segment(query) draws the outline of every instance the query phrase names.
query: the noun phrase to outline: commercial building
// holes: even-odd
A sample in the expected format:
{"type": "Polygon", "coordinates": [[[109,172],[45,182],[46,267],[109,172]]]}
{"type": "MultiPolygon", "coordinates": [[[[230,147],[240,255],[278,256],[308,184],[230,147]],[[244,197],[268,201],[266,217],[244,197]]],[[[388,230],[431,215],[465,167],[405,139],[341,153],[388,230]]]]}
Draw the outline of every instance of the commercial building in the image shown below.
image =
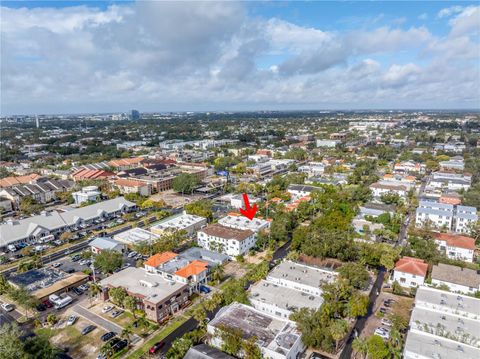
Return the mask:
{"type": "Polygon", "coordinates": [[[136,227],[117,234],[113,236],[113,239],[117,241],[132,246],[144,242],[151,243],[161,237],[156,234],[139,227],[136,227]]]}
{"type": "Polygon", "coordinates": [[[271,283],[284,287],[300,291],[309,295],[320,297],[322,293],[321,286],[325,283],[332,283],[336,278],[338,273],[331,271],[322,269],[315,267],[309,266],[291,261],[285,260],[279,264],[267,275],[266,280],[271,283]]]}
{"type": "Polygon", "coordinates": [[[150,196],[152,193],[152,186],[148,183],[141,181],[136,180],[132,179],[122,178],[114,181],[113,184],[119,189],[122,194],[133,193],[137,193],[143,196],[150,196]]]}
{"type": "Polygon", "coordinates": [[[95,237],[89,244],[91,250],[94,254],[98,254],[105,250],[108,250],[117,252],[121,253],[125,252],[127,248],[125,244],[109,237],[95,237]]]}
{"type": "Polygon", "coordinates": [[[78,208],[63,212],[58,211],[44,212],[40,215],[35,216],[20,220],[8,220],[7,223],[0,225],[0,248],[3,248],[10,244],[27,243],[33,243],[46,237],[57,236],[66,231],[70,231],[81,225],[90,225],[96,220],[104,220],[113,218],[136,208],[135,204],[126,200],[122,197],[117,198],[93,204],[89,206],[78,208]]]}
{"type": "Polygon", "coordinates": [[[24,288],[32,295],[41,301],[47,299],[51,295],[63,293],[88,281],[89,276],[81,272],[71,273],[67,273],[59,269],[48,266],[42,268],[29,270],[28,272],[9,274],[8,279],[9,283],[18,288],[24,288]]]}
{"type": "Polygon", "coordinates": [[[473,262],[475,249],[476,249],[475,243],[475,239],[470,237],[459,235],[443,233],[435,233],[434,236],[435,243],[437,244],[440,251],[444,252],[446,256],[450,259],[459,260],[469,262],[473,262]]]}
{"type": "Polygon", "coordinates": [[[390,282],[395,282],[399,283],[403,287],[417,287],[424,284],[425,278],[427,274],[428,268],[428,264],[420,259],[409,257],[403,257],[396,262],[392,277],[390,282]]]}
{"type": "Polygon", "coordinates": [[[291,314],[302,308],[318,309],[323,304],[323,298],[320,296],[305,293],[305,292],[272,283],[266,280],[262,280],[251,287],[249,299],[250,302],[253,307],[263,312],[283,318],[288,319],[291,314]]]}
{"type": "Polygon", "coordinates": [[[467,294],[473,295],[480,290],[480,275],[478,271],[471,269],[440,263],[432,267],[431,281],[432,285],[441,286],[447,286],[451,292],[467,294]]]}
{"type": "Polygon", "coordinates": [[[217,224],[211,224],[197,232],[197,242],[199,246],[206,249],[226,254],[233,257],[247,253],[249,249],[255,246],[256,240],[255,232],[248,230],[244,230],[227,227],[217,224]]]}
{"type": "Polygon", "coordinates": [[[221,349],[222,341],[219,333],[226,328],[233,328],[238,329],[242,332],[244,341],[254,336],[264,358],[275,359],[296,359],[300,353],[304,350],[304,346],[301,340],[301,335],[294,322],[287,319],[283,319],[267,314],[249,306],[238,303],[233,303],[231,305],[221,308],[214,318],[208,323],[207,328],[210,338],[210,344],[221,349]]]}
{"type": "Polygon", "coordinates": [[[99,284],[103,287],[102,294],[104,300],[108,300],[108,289],[121,287],[125,289],[128,294],[138,299],[138,309],[143,310],[146,314],[146,318],[155,322],[159,323],[163,322],[176,312],[189,303],[190,290],[187,284],[166,279],[160,275],[152,274],[141,268],[129,267],[110,276],[102,280],[99,284]]]}
{"type": "Polygon", "coordinates": [[[161,235],[166,231],[186,231],[187,235],[192,235],[207,224],[206,218],[194,215],[188,214],[185,211],[177,215],[165,218],[150,228],[153,233],[161,235]]]}
{"type": "Polygon", "coordinates": [[[411,317],[403,357],[407,359],[419,359],[444,358],[453,359],[476,358],[480,357],[480,300],[469,296],[455,294],[432,288],[422,286],[416,291],[415,304],[411,317]]]}

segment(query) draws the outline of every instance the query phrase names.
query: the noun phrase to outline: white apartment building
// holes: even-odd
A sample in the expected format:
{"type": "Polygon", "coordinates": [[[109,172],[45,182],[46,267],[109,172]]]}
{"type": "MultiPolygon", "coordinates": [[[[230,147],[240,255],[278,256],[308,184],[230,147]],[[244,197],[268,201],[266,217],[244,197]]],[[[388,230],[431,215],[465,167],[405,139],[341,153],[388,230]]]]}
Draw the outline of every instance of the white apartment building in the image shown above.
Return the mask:
{"type": "Polygon", "coordinates": [[[73,199],[74,197],[75,204],[79,205],[84,202],[93,201],[95,202],[99,200],[101,195],[101,192],[99,191],[97,186],[86,186],[88,187],[83,187],[80,191],[74,192],[72,194],[73,199]]]}
{"type": "Polygon", "coordinates": [[[449,359],[480,358],[480,300],[472,297],[448,292],[428,287],[420,286],[416,292],[414,308],[410,320],[409,328],[402,358],[409,359],[449,359]]]}
{"type": "Polygon", "coordinates": [[[440,263],[432,267],[431,284],[437,286],[447,286],[451,292],[473,295],[480,290],[480,275],[476,270],[440,263]]]}
{"type": "Polygon", "coordinates": [[[182,213],[172,216],[166,218],[162,220],[150,228],[151,232],[156,234],[161,235],[166,231],[186,231],[187,235],[192,235],[198,230],[205,226],[207,222],[206,218],[199,216],[188,214],[184,211],[182,213]]]}
{"type": "Polygon", "coordinates": [[[436,233],[434,238],[439,250],[445,253],[445,254],[449,259],[458,260],[472,263],[474,259],[474,254],[476,247],[474,238],[459,235],[443,233],[436,233]]]}
{"type": "Polygon", "coordinates": [[[269,230],[271,222],[267,220],[265,220],[258,218],[254,218],[251,220],[240,214],[236,213],[231,213],[226,216],[218,220],[219,224],[226,227],[239,229],[244,230],[250,230],[256,233],[262,230],[269,230]]]}
{"type": "Polygon", "coordinates": [[[325,171],[325,166],[326,165],[321,162],[309,162],[308,164],[304,165],[298,167],[298,172],[302,173],[306,173],[308,177],[312,177],[321,176],[325,171]]]}
{"type": "Polygon", "coordinates": [[[228,227],[218,224],[211,224],[197,232],[197,244],[203,248],[213,251],[226,254],[233,257],[246,254],[256,243],[256,233],[250,230],[244,230],[228,227]]]}
{"type": "MultiPolygon", "coordinates": [[[[238,209],[243,208],[245,208],[245,204],[244,202],[243,195],[239,195],[233,195],[230,200],[230,205],[234,208],[238,209]]],[[[249,203],[252,207],[254,205],[252,204],[259,202],[260,199],[258,198],[249,196],[249,203]]]]}
{"type": "Polygon", "coordinates": [[[373,192],[372,193],[375,198],[379,198],[383,195],[391,193],[396,194],[398,194],[401,198],[405,199],[407,198],[408,190],[407,186],[404,184],[400,185],[396,184],[381,183],[377,182],[370,185],[369,189],[373,192]]]}
{"type": "Polygon", "coordinates": [[[322,294],[321,285],[325,283],[332,283],[336,278],[338,273],[331,271],[325,270],[286,260],[275,267],[268,275],[266,279],[269,282],[274,284],[306,293],[310,295],[319,296],[322,294]]]}
{"type": "Polygon", "coordinates": [[[425,278],[427,274],[428,266],[423,260],[415,258],[407,257],[403,257],[396,262],[390,282],[392,283],[396,281],[403,287],[411,288],[420,286],[424,284],[425,278]]]}
{"type": "Polygon", "coordinates": [[[341,144],[341,141],[339,140],[335,140],[317,139],[316,142],[316,147],[323,147],[332,148],[336,147],[337,144],[341,144]]]}
{"type": "Polygon", "coordinates": [[[320,187],[318,187],[307,185],[290,184],[287,189],[287,190],[290,194],[292,197],[292,201],[294,201],[298,199],[303,197],[308,196],[314,191],[320,191],[324,190],[320,187]]]}
{"type": "Polygon", "coordinates": [[[426,223],[430,223],[434,227],[438,229],[444,228],[459,233],[468,233],[470,225],[478,220],[476,208],[472,207],[440,203],[435,201],[421,200],[416,211],[416,226],[420,227],[426,223]]]}

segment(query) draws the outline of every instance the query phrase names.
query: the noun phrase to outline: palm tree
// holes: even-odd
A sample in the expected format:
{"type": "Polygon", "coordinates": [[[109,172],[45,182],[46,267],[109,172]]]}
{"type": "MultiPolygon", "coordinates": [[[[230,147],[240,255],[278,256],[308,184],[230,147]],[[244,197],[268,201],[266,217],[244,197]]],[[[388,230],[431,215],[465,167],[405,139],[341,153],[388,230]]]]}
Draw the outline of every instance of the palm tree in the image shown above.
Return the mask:
{"type": "Polygon", "coordinates": [[[138,317],[137,321],[138,327],[143,328],[148,328],[150,324],[150,322],[146,319],[146,315],[144,311],[141,311],[138,317]]]}
{"type": "Polygon", "coordinates": [[[205,324],[205,320],[207,316],[207,312],[203,304],[199,304],[194,310],[193,314],[193,318],[199,323],[199,327],[203,327],[205,324]]]}
{"type": "Polygon", "coordinates": [[[353,341],[352,344],[352,348],[355,353],[354,356],[355,359],[357,355],[357,354],[361,354],[364,359],[368,351],[367,343],[366,340],[360,337],[356,337],[353,341]]]}
{"type": "Polygon", "coordinates": [[[339,319],[334,321],[330,327],[330,332],[332,336],[332,337],[335,341],[335,349],[337,352],[338,348],[339,342],[344,338],[348,331],[348,324],[345,320],[341,319],[339,319]]]}
{"type": "Polygon", "coordinates": [[[130,338],[133,333],[133,331],[131,325],[127,325],[122,331],[120,337],[126,339],[129,341],[130,341],[130,338]]]}
{"type": "Polygon", "coordinates": [[[88,294],[90,302],[90,306],[92,303],[92,299],[98,295],[102,290],[100,285],[96,283],[91,283],[88,289],[88,294]]]}

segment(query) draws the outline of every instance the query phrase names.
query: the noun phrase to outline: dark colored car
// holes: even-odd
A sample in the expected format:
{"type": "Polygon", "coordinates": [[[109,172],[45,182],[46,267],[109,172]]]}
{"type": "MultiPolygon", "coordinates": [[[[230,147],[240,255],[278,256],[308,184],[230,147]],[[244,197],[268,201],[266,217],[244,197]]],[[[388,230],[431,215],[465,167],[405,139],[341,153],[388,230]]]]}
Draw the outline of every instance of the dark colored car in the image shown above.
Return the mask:
{"type": "Polygon", "coordinates": [[[79,295],[83,294],[83,291],[78,288],[74,287],[73,289],[72,287],[72,291],[76,294],[79,295]]]}
{"type": "Polygon", "coordinates": [[[112,347],[112,351],[115,353],[120,351],[125,348],[128,344],[128,342],[125,338],[124,340],[121,340],[113,345],[112,347]]]}
{"type": "Polygon", "coordinates": [[[96,326],[92,325],[88,325],[88,326],[84,328],[81,332],[82,335],[85,335],[91,332],[95,329],[96,329],[96,326]]]}
{"type": "Polygon", "coordinates": [[[101,340],[104,342],[106,342],[117,335],[116,334],[115,332],[108,332],[106,333],[101,336],[101,340]]]}
{"type": "Polygon", "coordinates": [[[164,342],[157,342],[149,349],[149,352],[150,354],[154,354],[158,352],[165,344],[164,342]]]}
{"type": "Polygon", "coordinates": [[[206,294],[211,292],[210,288],[206,287],[208,286],[200,285],[199,289],[200,291],[201,292],[206,294]]]}
{"type": "Polygon", "coordinates": [[[44,311],[46,310],[46,306],[42,303],[41,303],[37,305],[36,306],[36,310],[40,312],[44,311]]]}

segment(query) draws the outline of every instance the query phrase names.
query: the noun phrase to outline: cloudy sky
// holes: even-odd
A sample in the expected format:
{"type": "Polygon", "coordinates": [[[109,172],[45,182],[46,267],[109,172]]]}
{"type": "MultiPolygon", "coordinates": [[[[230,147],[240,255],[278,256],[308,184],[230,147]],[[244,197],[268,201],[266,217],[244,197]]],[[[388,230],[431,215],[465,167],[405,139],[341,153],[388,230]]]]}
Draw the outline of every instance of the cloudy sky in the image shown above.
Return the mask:
{"type": "Polygon", "coordinates": [[[480,8],[477,2],[238,2],[83,1],[2,1],[1,16],[1,114],[113,112],[135,109],[142,111],[328,109],[419,108],[480,108],[480,8]]]}

